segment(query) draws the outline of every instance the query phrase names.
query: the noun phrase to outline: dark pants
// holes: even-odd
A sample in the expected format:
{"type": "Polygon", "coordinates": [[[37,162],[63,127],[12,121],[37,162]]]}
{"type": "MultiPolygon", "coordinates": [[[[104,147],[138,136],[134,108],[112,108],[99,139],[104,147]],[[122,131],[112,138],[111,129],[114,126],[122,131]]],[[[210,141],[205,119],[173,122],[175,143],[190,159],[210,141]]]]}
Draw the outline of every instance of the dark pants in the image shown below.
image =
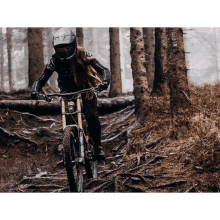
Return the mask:
{"type": "MultiPolygon", "coordinates": [[[[85,94],[82,94],[83,110],[83,112],[87,121],[89,132],[89,134],[92,139],[94,143],[94,147],[101,146],[101,127],[98,115],[97,106],[97,99],[96,95],[91,99],[89,100],[85,98],[85,94]]],[[[68,89],[64,87],[63,87],[59,89],[61,93],[73,92],[68,89]]],[[[81,90],[82,88],[78,89],[81,90]]],[[[68,125],[68,120],[67,123],[68,125]]]]}
{"type": "Polygon", "coordinates": [[[98,115],[97,106],[97,98],[95,94],[94,96],[91,100],[85,99],[85,94],[82,95],[83,107],[83,111],[85,115],[86,120],[87,120],[90,137],[91,137],[94,143],[94,146],[101,146],[101,127],[98,115]]]}

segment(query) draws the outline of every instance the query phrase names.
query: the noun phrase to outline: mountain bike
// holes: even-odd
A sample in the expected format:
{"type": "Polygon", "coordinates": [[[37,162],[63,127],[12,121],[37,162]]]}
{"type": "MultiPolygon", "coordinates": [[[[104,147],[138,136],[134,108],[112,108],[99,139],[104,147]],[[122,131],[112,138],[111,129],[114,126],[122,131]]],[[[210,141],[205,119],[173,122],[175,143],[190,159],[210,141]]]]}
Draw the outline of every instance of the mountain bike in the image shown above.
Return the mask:
{"type": "Polygon", "coordinates": [[[98,92],[98,87],[91,88],[82,90],[76,92],[68,93],[39,94],[39,99],[43,99],[49,102],[52,101],[51,96],[55,96],[60,97],[61,112],[62,118],[63,140],[63,148],[64,162],[67,174],[70,190],[72,192],[83,192],[83,170],[84,166],[88,178],[97,178],[98,172],[98,165],[97,158],[94,157],[93,151],[92,141],[87,134],[88,134],[86,121],[82,118],[81,97],[81,93],[94,92],[94,93],[98,92]],[[69,123],[67,123],[67,118],[68,120],[69,123]]]}

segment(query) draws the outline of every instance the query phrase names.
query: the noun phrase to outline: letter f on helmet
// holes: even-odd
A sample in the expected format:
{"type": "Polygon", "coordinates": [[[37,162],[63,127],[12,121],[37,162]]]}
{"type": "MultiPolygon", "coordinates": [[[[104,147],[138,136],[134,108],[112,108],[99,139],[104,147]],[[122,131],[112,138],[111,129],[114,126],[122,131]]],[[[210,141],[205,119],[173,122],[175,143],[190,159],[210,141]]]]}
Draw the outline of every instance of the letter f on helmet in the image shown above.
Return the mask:
{"type": "Polygon", "coordinates": [[[53,37],[53,45],[54,47],[59,45],[68,44],[74,43],[76,41],[76,37],[74,33],[68,28],[62,28],[57,31],[56,32],[53,37]]]}

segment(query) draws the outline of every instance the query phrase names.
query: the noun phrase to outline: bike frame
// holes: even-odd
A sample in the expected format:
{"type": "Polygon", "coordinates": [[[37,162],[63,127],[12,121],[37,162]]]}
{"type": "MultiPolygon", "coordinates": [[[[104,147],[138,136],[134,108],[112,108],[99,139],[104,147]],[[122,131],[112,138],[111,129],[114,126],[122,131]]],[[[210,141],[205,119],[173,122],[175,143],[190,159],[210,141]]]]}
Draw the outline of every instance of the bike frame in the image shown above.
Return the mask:
{"type": "MultiPolygon", "coordinates": [[[[63,131],[65,130],[67,126],[73,127],[77,130],[77,134],[76,136],[78,139],[79,154],[75,159],[75,163],[79,165],[81,164],[82,165],[88,167],[86,164],[88,164],[87,160],[89,159],[85,158],[85,153],[88,154],[85,151],[89,144],[89,138],[85,133],[83,129],[82,113],[81,102],[81,94],[83,93],[92,92],[96,92],[98,91],[98,87],[87,89],[86,89],[71,93],[57,93],[45,95],[40,95],[40,97],[45,99],[45,100],[50,102],[52,100],[49,96],[57,96],[61,97],[60,102],[61,107],[62,123],[62,127],[63,131]],[[72,123],[74,124],[67,125],[67,120],[66,116],[68,115],[72,115],[70,116],[76,115],[77,120],[76,124],[72,123]],[[68,112],[65,108],[69,106],[73,106],[74,111],[72,112],[68,112]],[[62,97],[68,97],[68,96],[72,97],[67,101],[62,97]]],[[[93,178],[97,178],[98,174],[98,164],[97,160],[93,160],[92,167],[93,165],[93,178]]]]}
{"type": "Polygon", "coordinates": [[[81,93],[94,92],[98,91],[98,87],[93,88],[87,89],[86,89],[71,93],[57,93],[45,95],[43,95],[44,99],[49,100],[49,97],[52,96],[57,96],[61,97],[61,107],[62,121],[62,126],[63,132],[67,126],[75,127],[76,128],[78,132],[78,136],[80,153],[78,160],[79,163],[85,163],[85,155],[84,153],[85,151],[84,136],[87,143],[88,145],[88,138],[87,138],[83,129],[82,117],[81,98],[81,93]],[[66,108],[65,100],[62,97],[63,96],[71,96],[71,95],[76,97],[72,98],[77,101],[68,101],[67,104],[68,106],[72,105],[75,106],[76,104],[76,111],[75,111],[71,113],[67,113],[66,108]],[[77,114],[77,124],[73,124],[69,125],[66,124],[66,115],[75,115],[73,114],[77,114]]]}

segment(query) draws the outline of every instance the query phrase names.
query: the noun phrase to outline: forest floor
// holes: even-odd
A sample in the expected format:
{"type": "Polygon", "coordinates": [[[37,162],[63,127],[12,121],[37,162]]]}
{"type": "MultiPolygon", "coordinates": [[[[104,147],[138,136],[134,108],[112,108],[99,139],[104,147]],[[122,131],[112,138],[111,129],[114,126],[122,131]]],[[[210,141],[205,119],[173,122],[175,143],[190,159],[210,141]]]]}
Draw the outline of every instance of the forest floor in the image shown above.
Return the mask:
{"type": "MultiPolygon", "coordinates": [[[[169,97],[150,99],[153,103],[152,111],[147,116],[142,124],[137,126],[128,134],[128,128],[135,123],[134,105],[113,113],[100,116],[102,128],[102,143],[106,156],[106,162],[99,162],[99,179],[87,179],[86,174],[84,180],[84,192],[220,192],[220,138],[219,134],[220,124],[220,84],[198,87],[190,85],[190,99],[193,114],[190,119],[189,129],[184,136],[177,139],[171,138],[170,133],[172,129],[169,101],[169,97]]],[[[62,162],[62,141],[61,116],[38,116],[27,113],[4,109],[0,109],[0,192],[68,192],[69,188],[65,168],[62,162]]],[[[6,94],[0,94],[0,99],[27,99],[25,94],[6,94]]]]}

